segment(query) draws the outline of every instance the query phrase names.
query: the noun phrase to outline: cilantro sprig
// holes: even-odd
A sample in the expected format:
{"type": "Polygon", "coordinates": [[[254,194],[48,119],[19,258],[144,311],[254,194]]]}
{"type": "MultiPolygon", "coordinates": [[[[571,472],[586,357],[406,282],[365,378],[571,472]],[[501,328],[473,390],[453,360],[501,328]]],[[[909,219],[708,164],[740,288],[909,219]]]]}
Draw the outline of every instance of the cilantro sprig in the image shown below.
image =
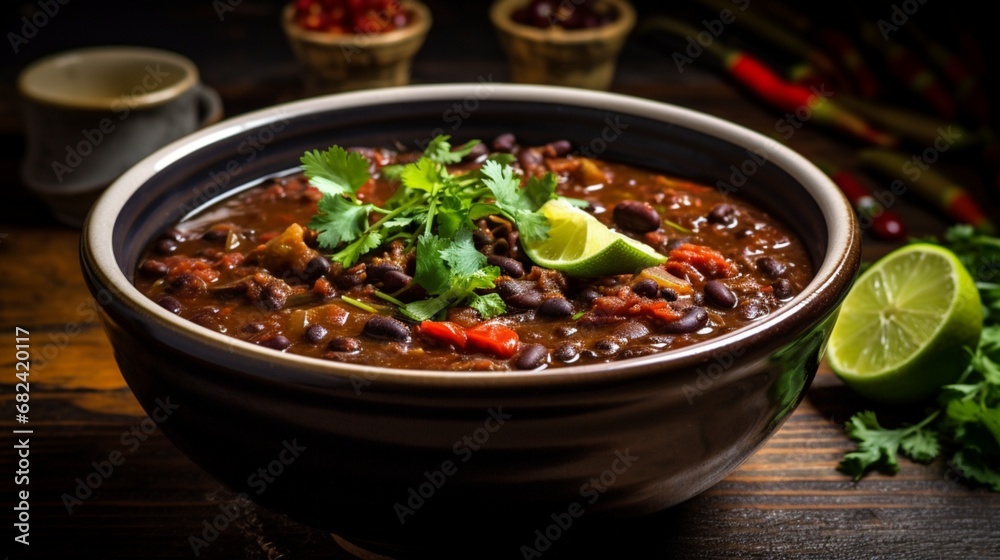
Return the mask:
{"type": "Polygon", "coordinates": [[[977,233],[970,226],[960,225],[950,228],[944,235],[943,244],[954,252],[975,279],[985,311],[984,328],[970,364],[956,383],[943,387],[934,409],[916,424],[891,429],[880,426],[874,411],[864,411],[852,416],[845,426],[846,432],[857,444],[857,449],[844,455],[837,468],[858,480],[873,469],[893,473],[899,469],[897,456],[901,454],[917,462],[927,463],[949,454],[948,465],[964,478],[1000,492],[1000,238],[977,233]]]}
{"type": "Polygon", "coordinates": [[[363,155],[334,146],[323,152],[316,150],[304,154],[301,159],[303,170],[312,185],[324,193],[308,226],[317,232],[320,248],[330,251],[329,258],[346,268],[355,264],[367,253],[395,240],[402,240],[408,249],[416,252],[415,282],[424,288],[431,298],[398,306],[401,314],[418,321],[428,319],[455,305],[471,305],[485,318],[505,313],[505,307],[498,295],[478,293],[494,287],[493,281],[501,274],[498,268],[486,266],[486,258],[471,242],[476,220],[489,214],[499,214],[511,220],[526,239],[544,239],[549,229],[548,219],[537,210],[547,201],[555,197],[557,178],[552,172],[540,178],[531,177],[522,188],[520,175],[509,165],[513,160],[509,154],[491,154],[479,168],[455,174],[447,166],[458,163],[474,149],[480,141],[474,140],[453,148],[448,135],[439,135],[429,143],[418,160],[409,164],[385,166],[380,170],[382,177],[399,182],[396,192],[380,206],[363,202],[358,196],[358,190],[371,179],[370,163],[363,155]]]}

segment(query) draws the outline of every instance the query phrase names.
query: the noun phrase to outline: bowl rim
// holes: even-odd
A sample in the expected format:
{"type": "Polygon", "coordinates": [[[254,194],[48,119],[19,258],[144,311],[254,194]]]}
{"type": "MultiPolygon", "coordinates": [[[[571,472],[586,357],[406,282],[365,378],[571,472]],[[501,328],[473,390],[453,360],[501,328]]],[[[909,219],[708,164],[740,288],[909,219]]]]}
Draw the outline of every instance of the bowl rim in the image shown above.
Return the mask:
{"type": "Polygon", "coordinates": [[[167,311],[141,293],[122,273],[112,250],[113,233],[120,209],[145,182],[180,159],[210,146],[216,141],[265,126],[277,118],[293,119],[324,111],[391,104],[460,99],[473,94],[481,83],[453,83],[399,87],[333,94],[279,104],[225,120],[173,142],[134,165],[105,190],[88,215],[81,238],[81,256],[97,284],[146,321],[152,321],[198,346],[206,346],[230,356],[235,352],[271,366],[241,372],[250,377],[286,385],[302,384],[333,388],[362,375],[367,379],[377,378],[379,387],[455,388],[583,386],[655,375],[668,368],[693,368],[735,348],[752,349],[755,344],[774,339],[775,334],[786,332],[804,333],[841,302],[856,274],[860,261],[860,233],[853,209],[835,184],[822,171],[803,156],[771,138],[721,118],[668,103],[621,94],[557,86],[495,84],[490,100],[551,104],[555,100],[564,105],[619,112],[665,122],[700,132],[747,150],[767,146],[768,163],[774,163],[806,189],[822,213],[828,234],[825,260],[816,264],[812,281],[788,303],[757,323],[680,349],[606,363],[522,371],[473,372],[386,368],[337,362],[276,351],[206,329],[167,311]]]}

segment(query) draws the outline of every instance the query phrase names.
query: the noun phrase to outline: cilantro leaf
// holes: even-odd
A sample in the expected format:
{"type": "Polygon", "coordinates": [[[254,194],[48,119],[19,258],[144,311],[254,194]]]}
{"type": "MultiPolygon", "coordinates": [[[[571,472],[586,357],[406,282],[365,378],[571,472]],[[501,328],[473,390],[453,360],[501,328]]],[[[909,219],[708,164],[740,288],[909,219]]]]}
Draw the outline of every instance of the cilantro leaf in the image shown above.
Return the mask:
{"type": "Polygon", "coordinates": [[[845,428],[849,437],[857,442],[857,451],[846,453],[837,468],[850,475],[857,481],[870,470],[877,469],[892,473],[897,472],[899,468],[897,457],[901,447],[903,452],[915,460],[926,462],[934,459],[940,451],[940,447],[936,445],[937,433],[923,427],[938,416],[935,413],[917,425],[896,429],[887,429],[880,426],[874,412],[868,410],[856,414],[850,418],[845,428]]]}
{"type": "Polygon", "coordinates": [[[1000,472],[995,467],[991,467],[984,457],[972,450],[963,449],[957,452],[952,459],[951,463],[954,467],[963,477],[980,483],[989,487],[996,492],[1000,492],[1000,472]]]}
{"type": "Polygon", "coordinates": [[[469,301],[469,306],[475,309],[483,319],[486,319],[501,315],[506,312],[506,306],[499,294],[493,293],[482,295],[474,295],[469,301]]]}
{"type": "Polygon", "coordinates": [[[472,151],[473,148],[481,142],[478,140],[471,140],[463,145],[453,149],[449,141],[451,137],[448,135],[439,135],[430,141],[424,151],[424,156],[433,161],[442,164],[453,164],[459,162],[472,151]]]}
{"type": "Polygon", "coordinates": [[[305,153],[300,159],[303,169],[311,184],[324,193],[335,195],[345,193],[354,194],[369,178],[369,161],[362,155],[355,152],[348,152],[339,146],[334,146],[323,152],[316,150],[305,153]]]}
{"type": "Polygon", "coordinates": [[[421,157],[416,163],[405,166],[400,173],[400,177],[408,189],[414,189],[423,191],[432,192],[439,188],[444,179],[447,172],[444,168],[432,160],[426,157],[421,157]]]}
{"type": "Polygon", "coordinates": [[[425,234],[420,236],[417,247],[415,268],[414,281],[425,289],[429,294],[438,295],[444,293],[447,289],[451,274],[444,261],[440,256],[442,251],[449,246],[450,240],[431,234],[425,234]]]}
{"type": "Polygon", "coordinates": [[[544,179],[529,179],[528,186],[522,190],[520,186],[520,179],[514,176],[513,169],[508,166],[503,166],[493,161],[486,161],[481,168],[483,182],[492,193],[495,200],[494,205],[504,215],[516,223],[520,235],[527,241],[543,240],[547,235],[550,225],[547,218],[537,211],[543,204],[555,196],[554,191],[557,180],[550,172],[544,179]]]}
{"type": "Polygon", "coordinates": [[[486,256],[475,248],[472,238],[472,232],[466,228],[458,231],[449,245],[440,251],[440,256],[446,263],[452,275],[459,276],[470,276],[485,266],[487,262],[486,256]]]}
{"type": "Polygon", "coordinates": [[[332,249],[337,247],[343,242],[351,242],[361,235],[367,225],[369,213],[374,206],[354,204],[340,195],[325,194],[317,204],[318,212],[307,226],[319,233],[317,240],[321,247],[332,249]]]}
{"type": "Polygon", "coordinates": [[[369,229],[357,239],[338,252],[331,256],[332,260],[339,263],[345,267],[351,266],[359,260],[361,256],[380,246],[382,242],[382,237],[379,232],[369,229]]]}

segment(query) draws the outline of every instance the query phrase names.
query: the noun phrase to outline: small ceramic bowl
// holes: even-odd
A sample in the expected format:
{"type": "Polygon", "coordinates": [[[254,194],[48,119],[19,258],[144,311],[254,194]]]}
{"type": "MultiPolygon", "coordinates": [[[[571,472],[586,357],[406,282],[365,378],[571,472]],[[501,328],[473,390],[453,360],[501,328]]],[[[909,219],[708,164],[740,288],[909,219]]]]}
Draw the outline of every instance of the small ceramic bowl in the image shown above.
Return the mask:
{"type": "Polygon", "coordinates": [[[79,227],[94,201],[103,189],[128,168],[160,147],[222,118],[222,103],[217,93],[200,82],[198,70],[192,61],[176,53],[150,48],[125,46],[87,48],[58,53],[32,63],[19,74],[18,87],[24,104],[27,150],[22,166],[22,179],[29,188],[46,202],[60,221],[79,227]]]}
{"type": "Polygon", "coordinates": [[[295,3],[285,6],[282,13],[282,25],[290,46],[303,68],[306,89],[308,94],[329,93],[363,89],[407,85],[410,80],[412,61],[421,47],[432,24],[432,15],[427,6],[417,0],[402,0],[401,5],[411,16],[411,21],[404,27],[383,33],[376,30],[345,35],[338,35],[305,29],[295,23],[295,3]]]}
{"type": "Polygon", "coordinates": [[[521,557],[520,547],[559,521],[597,524],[660,512],[714,485],[744,461],[773,434],[801,400],[816,371],[841,302],[859,269],[860,237],[853,209],[837,188],[818,168],[780,143],[731,123],[672,105],[602,92],[541,86],[454,84],[397,88],[316,97],[237,117],[169,145],[135,166],[106,191],[88,218],[82,242],[82,267],[124,377],[142,405],[158,419],[167,405],[173,410],[159,427],[185,454],[224,484],[261,504],[373,551],[432,551],[435,558],[452,549],[471,559],[486,551],[521,557]],[[260,179],[296,169],[302,152],[332,145],[424,145],[448,108],[474,98],[479,106],[452,134],[458,142],[512,132],[528,145],[562,139],[609,160],[635,164],[714,185],[721,181],[793,228],[815,264],[815,279],[783,308],[743,329],[678,350],[599,365],[572,366],[537,372],[451,372],[368,367],[285,354],[216,333],[167,312],[133,287],[133,274],[146,245],[168,227],[207,203],[260,179]],[[266,134],[271,142],[251,159],[238,147],[266,134]]]}
{"type": "MultiPolygon", "coordinates": [[[[495,0],[490,9],[490,18],[508,59],[512,82],[546,84],[604,90],[612,85],[619,54],[636,21],[635,9],[627,0],[596,0],[602,4],[609,6],[617,13],[617,18],[608,24],[597,28],[568,30],[556,25],[544,29],[519,23],[511,19],[514,11],[528,4],[530,0],[495,0]]],[[[569,2],[571,6],[581,3],[569,2]]]]}

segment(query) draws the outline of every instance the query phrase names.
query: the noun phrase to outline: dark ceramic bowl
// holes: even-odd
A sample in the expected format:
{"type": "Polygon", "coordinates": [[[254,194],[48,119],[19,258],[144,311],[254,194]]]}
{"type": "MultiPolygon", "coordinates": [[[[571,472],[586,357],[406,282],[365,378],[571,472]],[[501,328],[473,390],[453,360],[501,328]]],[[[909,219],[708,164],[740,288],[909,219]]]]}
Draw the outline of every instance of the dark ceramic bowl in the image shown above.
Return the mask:
{"type": "Polygon", "coordinates": [[[135,166],[109,188],[89,216],[82,242],[82,264],[88,285],[102,307],[104,324],[125,379],[148,413],[160,419],[167,400],[173,409],[160,427],[176,446],[221,482],[265,506],[368,547],[421,549],[464,540],[481,543],[529,544],[556,523],[612,521],[662,511],[711,487],[748,458],[788,417],[812,381],[841,302],[859,266],[859,234],[852,209],[834,185],[811,163],[775,142],[731,123],[675,106],[612,94],[539,86],[480,84],[409,87],[336,95],[287,104],[230,119],[171,144],[135,166]],[[739,331],[680,350],[606,364],[537,372],[467,373],[361,367],[280,353],[214,333],[164,311],[132,286],[132,276],[143,249],[158,233],[205,203],[264,177],[295,168],[303,151],[332,145],[419,145],[441,131],[458,139],[487,139],[508,130],[528,144],[564,138],[603,158],[641,165],[715,185],[728,186],[790,225],[803,241],[818,271],[807,289],[779,311],[739,331]]]}

